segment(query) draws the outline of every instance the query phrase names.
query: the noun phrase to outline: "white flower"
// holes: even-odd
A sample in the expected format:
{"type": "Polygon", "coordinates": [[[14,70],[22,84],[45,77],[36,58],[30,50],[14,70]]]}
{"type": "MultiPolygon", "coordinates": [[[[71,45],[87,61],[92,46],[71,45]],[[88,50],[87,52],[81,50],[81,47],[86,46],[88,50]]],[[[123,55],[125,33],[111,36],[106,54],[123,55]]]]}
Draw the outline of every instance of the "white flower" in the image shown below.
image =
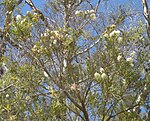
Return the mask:
{"type": "Polygon", "coordinates": [[[6,94],[6,98],[9,98],[9,94],[6,94]]]}
{"type": "Polygon", "coordinates": [[[91,10],[87,10],[86,9],[85,14],[91,14],[95,12],[93,9],[91,10]]]}
{"type": "Polygon", "coordinates": [[[111,38],[112,37],[117,36],[118,37],[119,36],[121,32],[119,30],[115,30],[113,31],[109,34],[111,38]]]}
{"type": "Polygon", "coordinates": [[[47,72],[44,71],[44,76],[48,78],[50,76],[48,76],[47,72]]]}
{"type": "Polygon", "coordinates": [[[93,9],[91,10],[87,13],[91,13],[90,14],[95,12],[93,9]]]}
{"type": "Polygon", "coordinates": [[[27,16],[30,16],[31,14],[30,10],[29,12],[28,10],[26,13],[27,16]]]}
{"type": "Polygon", "coordinates": [[[49,33],[50,31],[50,29],[46,29],[45,32],[49,33]]]}
{"type": "Polygon", "coordinates": [[[120,54],[117,58],[118,62],[119,61],[123,58],[122,57],[120,54]]]}
{"type": "Polygon", "coordinates": [[[106,79],[107,77],[108,76],[104,73],[102,73],[101,77],[102,79],[106,79]]]}
{"type": "Polygon", "coordinates": [[[1,69],[2,69],[4,73],[8,71],[8,68],[7,68],[5,63],[2,63],[2,65],[1,69]]]}
{"type": "Polygon", "coordinates": [[[130,113],[132,111],[129,110],[126,112],[130,113]]]}
{"type": "Polygon", "coordinates": [[[128,57],[126,60],[127,62],[132,63],[133,62],[133,58],[132,57],[128,57]]]}
{"type": "Polygon", "coordinates": [[[59,31],[55,30],[57,31],[51,31],[52,36],[57,37],[59,37],[59,31]]]}
{"type": "Polygon", "coordinates": [[[96,15],[97,14],[93,13],[90,15],[90,19],[92,20],[95,20],[96,19],[96,15]]]}
{"type": "Polygon", "coordinates": [[[104,70],[101,66],[100,71],[102,74],[104,71],[104,70]]]}
{"type": "Polygon", "coordinates": [[[101,77],[99,73],[97,72],[96,71],[94,75],[95,79],[99,79],[101,77]]]}
{"type": "Polygon", "coordinates": [[[67,65],[67,62],[65,58],[63,61],[64,68],[65,67],[66,69],[67,65]]]}
{"type": "Polygon", "coordinates": [[[57,40],[55,39],[53,42],[54,46],[55,45],[57,44],[57,40]]]}
{"type": "Polygon", "coordinates": [[[136,54],[136,52],[134,51],[129,55],[132,57],[134,57],[136,54]]]}
{"type": "Polygon", "coordinates": [[[48,35],[48,33],[46,31],[43,35],[45,36],[43,37],[47,37],[48,35]]]}
{"type": "Polygon", "coordinates": [[[122,37],[118,37],[118,39],[117,39],[119,43],[122,43],[123,39],[122,37]]]}
{"type": "Polygon", "coordinates": [[[124,79],[123,78],[122,82],[125,86],[126,84],[126,80],[124,79]]]}
{"type": "Polygon", "coordinates": [[[81,11],[77,11],[76,10],[75,15],[78,15],[80,12],[81,11]]]}
{"type": "Polygon", "coordinates": [[[22,19],[21,15],[17,15],[16,18],[17,22],[18,21],[22,19]]]}
{"type": "Polygon", "coordinates": [[[76,11],[75,14],[75,15],[80,16],[83,14],[83,11],[79,10],[80,11],[76,11]]]}
{"type": "Polygon", "coordinates": [[[78,85],[74,83],[73,85],[72,83],[70,89],[74,91],[76,91],[78,87],[78,85]]]}
{"type": "Polygon", "coordinates": [[[32,98],[30,96],[25,96],[27,97],[24,99],[29,100],[32,98]]]}
{"type": "Polygon", "coordinates": [[[103,35],[104,38],[108,38],[110,36],[106,33],[104,34],[103,35]]]}
{"type": "Polygon", "coordinates": [[[24,20],[21,20],[21,24],[25,23],[26,21],[26,19],[22,19],[24,20]]]}
{"type": "Polygon", "coordinates": [[[136,101],[136,103],[139,103],[141,99],[141,95],[139,95],[136,101]]]}

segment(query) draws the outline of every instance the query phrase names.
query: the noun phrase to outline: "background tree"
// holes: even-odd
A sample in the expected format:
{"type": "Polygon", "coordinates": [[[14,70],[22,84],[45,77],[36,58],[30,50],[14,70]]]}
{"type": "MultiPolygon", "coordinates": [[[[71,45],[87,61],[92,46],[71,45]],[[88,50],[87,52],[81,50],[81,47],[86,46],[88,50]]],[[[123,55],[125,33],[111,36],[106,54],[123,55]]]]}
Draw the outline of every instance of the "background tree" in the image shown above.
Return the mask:
{"type": "Polygon", "coordinates": [[[112,1],[100,0],[47,0],[42,10],[37,8],[32,0],[26,0],[25,5],[23,0],[8,0],[1,0],[1,8],[5,14],[3,18],[1,30],[2,35],[1,40],[1,54],[0,58],[1,62],[1,67],[5,72],[1,73],[0,84],[0,120],[38,120],[43,121],[64,120],[75,121],[77,120],[90,121],[129,120],[135,121],[138,120],[149,120],[150,117],[149,112],[149,92],[150,88],[149,83],[150,76],[149,69],[150,61],[149,44],[149,39],[145,25],[143,22],[144,18],[140,17],[143,13],[135,9],[131,9],[133,4],[128,1],[127,0],[128,6],[117,4],[113,7],[112,1]],[[30,6],[31,10],[23,14],[22,6],[30,6]]]}

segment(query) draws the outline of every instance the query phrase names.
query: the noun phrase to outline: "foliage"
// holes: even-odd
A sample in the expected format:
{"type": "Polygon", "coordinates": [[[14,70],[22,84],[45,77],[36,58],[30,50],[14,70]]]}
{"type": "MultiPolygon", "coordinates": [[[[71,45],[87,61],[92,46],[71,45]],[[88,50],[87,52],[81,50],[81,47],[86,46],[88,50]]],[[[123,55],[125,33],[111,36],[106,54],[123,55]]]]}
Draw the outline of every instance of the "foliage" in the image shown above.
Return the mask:
{"type": "MultiPolygon", "coordinates": [[[[0,120],[7,120],[14,121],[23,120],[28,121],[32,120],[47,121],[75,120],[96,121],[113,121],[127,121],[125,120],[134,121],[148,121],[150,117],[149,102],[150,95],[149,92],[150,88],[149,84],[150,76],[150,72],[148,66],[150,62],[149,39],[146,33],[145,24],[142,22],[143,18],[136,23],[128,18],[132,17],[136,20],[136,16],[131,16],[127,14],[121,21],[119,17],[115,19],[110,16],[105,11],[100,9],[101,7],[109,7],[100,3],[105,3],[109,1],[84,1],[76,0],[72,1],[68,0],[47,0],[43,11],[38,10],[33,2],[32,11],[28,11],[24,14],[19,4],[14,0],[10,0],[8,3],[4,0],[2,2],[3,7],[6,11],[4,23],[4,27],[2,27],[3,36],[0,41],[1,43],[5,42],[4,54],[0,58],[0,65],[6,65],[7,69],[0,79],[0,120]],[[131,22],[134,26],[125,23],[131,22]],[[10,6],[15,5],[15,7],[10,6]]],[[[28,3],[24,5],[29,5],[28,3]]]]}

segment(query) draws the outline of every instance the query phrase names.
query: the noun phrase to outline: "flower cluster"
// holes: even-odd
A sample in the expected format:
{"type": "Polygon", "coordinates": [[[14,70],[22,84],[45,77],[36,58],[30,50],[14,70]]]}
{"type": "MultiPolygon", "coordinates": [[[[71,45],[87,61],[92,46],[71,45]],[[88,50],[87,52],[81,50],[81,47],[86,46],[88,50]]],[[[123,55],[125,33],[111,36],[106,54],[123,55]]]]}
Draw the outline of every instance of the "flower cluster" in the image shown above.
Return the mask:
{"type": "Polygon", "coordinates": [[[120,54],[117,58],[117,62],[118,60],[120,62],[122,58],[122,56],[120,54]]]}
{"type": "Polygon", "coordinates": [[[81,10],[78,11],[77,12],[76,10],[75,15],[82,17],[89,15],[89,17],[91,20],[95,20],[96,19],[96,15],[94,10],[86,10],[85,12],[81,10]]]}
{"type": "Polygon", "coordinates": [[[119,30],[115,30],[113,31],[108,35],[111,37],[119,37],[119,36],[121,32],[119,30]]]}
{"type": "Polygon", "coordinates": [[[101,67],[100,69],[100,73],[96,72],[95,71],[94,78],[97,80],[102,80],[100,79],[104,80],[108,77],[106,73],[105,74],[105,70],[101,67]]]}

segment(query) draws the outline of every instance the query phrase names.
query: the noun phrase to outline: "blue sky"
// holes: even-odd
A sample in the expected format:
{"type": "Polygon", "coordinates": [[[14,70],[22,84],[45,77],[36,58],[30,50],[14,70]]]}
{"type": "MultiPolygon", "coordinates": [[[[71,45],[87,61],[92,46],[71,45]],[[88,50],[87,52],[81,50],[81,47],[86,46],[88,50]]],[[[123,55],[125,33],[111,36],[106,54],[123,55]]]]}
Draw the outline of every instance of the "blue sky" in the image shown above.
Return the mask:
{"type": "MultiPolygon", "coordinates": [[[[127,5],[128,4],[134,7],[136,7],[135,9],[137,9],[137,6],[139,8],[141,9],[142,8],[141,1],[142,0],[105,0],[108,1],[108,5],[111,4],[110,6],[113,5],[114,6],[118,4],[127,5]],[[133,5],[130,4],[131,2],[132,4],[133,5]]],[[[33,2],[36,6],[36,7],[40,8],[44,3],[45,2],[47,1],[45,0],[32,0],[33,2]]],[[[24,11],[31,10],[29,6],[28,5],[24,5],[26,6],[23,8],[24,11]]],[[[96,0],[92,0],[95,1],[96,4],[97,0],[96,0]]],[[[150,2],[150,0],[147,1],[150,2]]]]}
{"type": "MultiPolygon", "coordinates": [[[[36,7],[40,9],[42,5],[43,5],[46,0],[32,0],[36,7]]],[[[32,9],[31,8],[26,4],[23,8],[23,13],[27,13],[25,12],[32,9]]],[[[25,1],[24,2],[25,4],[25,1]]]]}

